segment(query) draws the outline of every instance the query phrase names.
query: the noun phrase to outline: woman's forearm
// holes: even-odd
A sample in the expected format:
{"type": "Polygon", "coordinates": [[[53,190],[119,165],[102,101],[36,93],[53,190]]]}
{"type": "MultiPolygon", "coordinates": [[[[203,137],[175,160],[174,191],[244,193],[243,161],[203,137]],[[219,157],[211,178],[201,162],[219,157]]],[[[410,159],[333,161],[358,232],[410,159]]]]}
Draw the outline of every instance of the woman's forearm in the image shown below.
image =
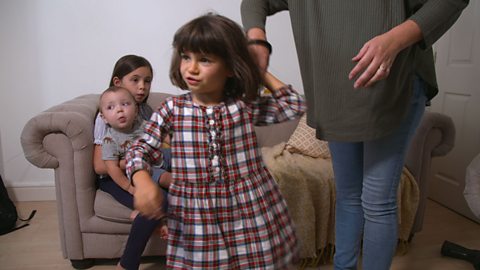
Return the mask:
{"type": "Polygon", "coordinates": [[[416,43],[421,40],[422,40],[423,36],[422,32],[420,28],[417,23],[411,20],[408,20],[403,23],[391,29],[388,33],[390,35],[394,38],[397,49],[398,52],[416,43]]]}

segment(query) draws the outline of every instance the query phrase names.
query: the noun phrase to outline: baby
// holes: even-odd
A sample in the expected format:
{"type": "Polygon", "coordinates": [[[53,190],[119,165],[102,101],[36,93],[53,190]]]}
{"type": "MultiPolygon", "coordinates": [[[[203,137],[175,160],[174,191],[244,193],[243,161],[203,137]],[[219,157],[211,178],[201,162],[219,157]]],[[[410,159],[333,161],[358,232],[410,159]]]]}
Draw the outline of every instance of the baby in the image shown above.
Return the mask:
{"type": "MultiPolygon", "coordinates": [[[[108,174],[117,185],[127,192],[133,195],[135,187],[131,185],[125,174],[125,165],[124,154],[129,147],[137,138],[143,134],[143,122],[138,116],[138,106],[132,94],[125,88],[116,86],[112,86],[105,90],[100,97],[100,104],[99,108],[101,117],[107,125],[106,133],[103,139],[102,152],[102,157],[106,165],[108,174]]],[[[166,222],[161,222],[160,234],[162,238],[166,238],[168,233],[166,222]]],[[[138,211],[133,211],[131,216],[132,220],[138,213],[138,211]]],[[[170,183],[157,183],[161,186],[168,187],[170,183]]]]}

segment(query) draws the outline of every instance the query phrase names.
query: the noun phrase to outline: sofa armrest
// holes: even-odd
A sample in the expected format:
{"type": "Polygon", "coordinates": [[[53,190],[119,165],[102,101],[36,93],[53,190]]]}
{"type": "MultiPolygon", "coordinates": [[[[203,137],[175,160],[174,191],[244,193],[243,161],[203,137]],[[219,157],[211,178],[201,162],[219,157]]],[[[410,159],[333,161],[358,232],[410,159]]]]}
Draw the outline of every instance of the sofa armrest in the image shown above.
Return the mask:
{"type": "Polygon", "coordinates": [[[21,134],[21,142],[26,159],[34,165],[40,168],[54,168],[55,185],[61,244],[64,257],[71,259],[84,259],[82,233],[94,215],[94,201],[96,189],[95,182],[95,176],[92,165],[93,151],[93,132],[94,120],[97,109],[99,95],[92,94],[78,97],[48,109],[35,116],[27,122],[21,134]],[[75,243],[74,245],[66,243],[75,243]]]}
{"type": "Polygon", "coordinates": [[[455,127],[453,121],[449,116],[439,113],[426,111],[412,140],[406,156],[405,164],[416,180],[419,188],[420,194],[418,209],[412,230],[412,234],[421,231],[423,225],[423,221],[428,193],[428,179],[431,169],[431,158],[438,156],[443,156],[449,153],[454,146],[455,138],[455,127]]]}
{"type": "Polygon", "coordinates": [[[21,134],[21,143],[26,159],[34,165],[40,168],[56,168],[60,165],[58,159],[47,149],[43,143],[45,137],[49,134],[63,134],[70,140],[74,150],[80,150],[92,144],[94,118],[97,110],[99,95],[92,94],[90,95],[81,96],[53,107],[35,116],[27,122],[21,134]]]}
{"type": "Polygon", "coordinates": [[[433,157],[446,155],[454,147],[455,135],[455,128],[452,119],[446,115],[439,113],[426,111],[411,142],[406,158],[405,163],[408,168],[414,177],[419,178],[424,170],[430,168],[425,166],[424,162],[428,161],[433,157]]]}

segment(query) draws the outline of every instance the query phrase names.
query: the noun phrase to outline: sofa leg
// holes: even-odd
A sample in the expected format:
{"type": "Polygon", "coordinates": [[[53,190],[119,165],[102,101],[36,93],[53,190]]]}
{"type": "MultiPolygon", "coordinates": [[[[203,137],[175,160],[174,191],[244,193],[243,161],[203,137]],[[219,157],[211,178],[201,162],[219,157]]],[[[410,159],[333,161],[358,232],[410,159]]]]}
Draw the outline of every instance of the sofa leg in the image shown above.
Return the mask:
{"type": "Polygon", "coordinates": [[[76,269],[86,269],[90,268],[94,266],[95,260],[93,259],[85,259],[81,260],[70,260],[71,262],[72,267],[76,269]]]}

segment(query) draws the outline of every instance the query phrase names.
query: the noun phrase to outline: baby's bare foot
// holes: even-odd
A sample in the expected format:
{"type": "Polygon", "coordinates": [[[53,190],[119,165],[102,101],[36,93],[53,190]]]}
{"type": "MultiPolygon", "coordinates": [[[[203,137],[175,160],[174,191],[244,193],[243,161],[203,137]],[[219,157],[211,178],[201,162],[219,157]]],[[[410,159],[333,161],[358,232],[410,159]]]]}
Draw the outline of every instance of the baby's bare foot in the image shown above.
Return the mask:
{"type": "Polygon", "coordinates": [[[163,219],[160,223],[155,230],[155,234],[160,236],[162,239],[167,240],[168,238],[168,229],[166,219],[163,219]]]}
{"type": "Polygon", "coordinates": [[[118,264],[117,264],[115,269],[118,270],[124,270],[126,269],[122,267],[119,261],[118,264]]]}
{"type": "Polygon", "coordinates": [[[160,228],[160,235],[162,239],[167,240],[168,238],[168,229],[167,225],[162,225],[160,228]]]}

